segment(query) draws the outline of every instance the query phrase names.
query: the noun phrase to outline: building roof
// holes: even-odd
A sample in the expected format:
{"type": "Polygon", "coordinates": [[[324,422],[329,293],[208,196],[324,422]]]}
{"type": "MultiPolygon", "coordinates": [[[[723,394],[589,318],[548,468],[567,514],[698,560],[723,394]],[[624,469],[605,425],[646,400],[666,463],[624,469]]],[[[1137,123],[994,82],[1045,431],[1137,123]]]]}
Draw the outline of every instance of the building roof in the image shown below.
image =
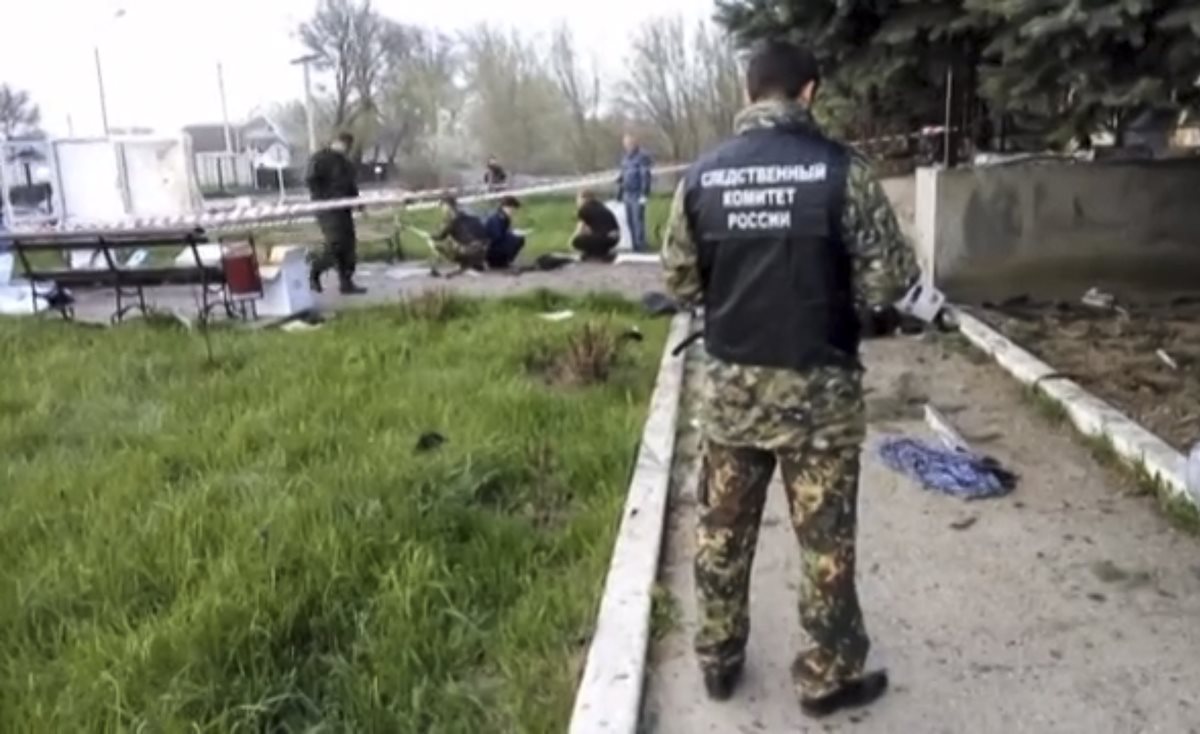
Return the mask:
{"type": "MultiPolygon", "coordinates": [[[[225,126],[221,124],[198,124],[183,127],[184,133],[192,139],[192,148],[194,153],[224,152],[226,148],[225,137],[225,126]]],[[[238,146],[237,127],[233,125],[234,146],[236,150],[238,146]]]]}
{"type": "MultiPolygon", "coordinates": [[[[268,117],[260,114],[240,125],[231,125],[234,150],[239,151],[249,146],[258,149],[264,149],[275,141],[287,142],[275,122],[268,117]]],[[[218,123],[184,126],[184,132],[191,137],[193,153],[225,152],[226,148],[225,141],[225,125],[218,123]]]]}

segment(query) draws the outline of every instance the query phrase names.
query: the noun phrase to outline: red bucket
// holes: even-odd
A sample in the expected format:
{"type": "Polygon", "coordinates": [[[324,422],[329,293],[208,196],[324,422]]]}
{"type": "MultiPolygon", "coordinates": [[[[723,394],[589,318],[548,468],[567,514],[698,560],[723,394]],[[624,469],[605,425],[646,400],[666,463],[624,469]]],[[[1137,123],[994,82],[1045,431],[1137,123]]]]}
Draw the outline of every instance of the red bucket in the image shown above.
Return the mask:
{"type": "Polygon", "coordinates": [[[231,296],[259,296],[262,292],[262,283],[257,261],[253,249],[249,243],[242,242],[226,245],[222,250],[222,265],[228,290],[231,296]]]}

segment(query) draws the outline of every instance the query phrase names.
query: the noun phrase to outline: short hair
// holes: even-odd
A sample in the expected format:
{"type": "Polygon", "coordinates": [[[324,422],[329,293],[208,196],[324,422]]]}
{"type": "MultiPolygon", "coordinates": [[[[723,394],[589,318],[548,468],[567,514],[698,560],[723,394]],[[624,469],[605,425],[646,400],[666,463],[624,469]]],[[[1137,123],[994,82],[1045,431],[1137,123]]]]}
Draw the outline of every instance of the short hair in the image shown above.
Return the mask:
{"type": "Polygon", "coordinates": [[[594,191],[590,189],[585,188],[578,191],[578,197],[586,201],[591,201],[596,199],[596,195],[594,191]]]}
{"type": "Polygon", "coordinates": [[[502,207],[508,207],[516,209],[521,208],[521,203],[515,196],[504,196],[499,201],[499,205],[502,207]]]}
{"type": "Polygon", "coordinates": [[[354,137],[351,133],[347,132],[343,132],[337,135],[337,140],[338,140],[345,144],[347,148],[353,147],[354,141],[354,137]]]}
{"type": "Polygon", "coordinates": [[[749,98],[754,101],[773,96],[783,96],[788,99],[796,99],[810,82],[819,83],[820,77],[817,60],[811,52],[789,41],[781,40],[767,40],[755,46],[750,55],[746,73],[746,85],[749,98]]]}

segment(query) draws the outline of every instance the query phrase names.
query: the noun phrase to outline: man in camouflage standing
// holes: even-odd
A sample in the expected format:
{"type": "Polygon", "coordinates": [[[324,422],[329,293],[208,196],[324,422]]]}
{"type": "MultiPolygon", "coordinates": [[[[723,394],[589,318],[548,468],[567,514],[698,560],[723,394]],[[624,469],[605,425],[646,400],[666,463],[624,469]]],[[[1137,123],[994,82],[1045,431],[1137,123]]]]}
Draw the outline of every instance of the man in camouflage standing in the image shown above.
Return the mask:
{"type": "Polygon", "coordinates": [[[863,157],[822,135],[808,111],[819,80],[815,58],[793,44],[775,41],[757,47],[747,66],[747,88],[751,103],[736,119],[737,134],[694,162],[678,189],[671,210],[663,252],[669,288],[682,302],[704,306],[707,359],[702,410],[705,452],[699,495],[698,549],[694,564],[701,624],[694,642],[710,697],[721,700],[731,696],[741,675],[749,632],[748,595],[752,564],[768,485],[778,463],[781,469],[794,528],[800,543],[804,573],[799,616],[812,644],[797,656],[792,671],[803,711],[813,717],[876,700],[887,688],[886,672],[864,672],[869,643],[855,587],[855,548],[859,455],[865,435],[862,370],[858,355],[860,337],[918,277],[915,262],[889,203],[863,157]]]}
{"type": "MultiPolygon", "coordinates": [[[[354,282],[357,254],[357,238],[352,208],[347,207],[320,212],[316,217],[325,241],[323,250],[312,260],[310,270],[310,288],[317,293],[322,291],[321,276],[331,267],[336,268],[341,294],[356,295],[367,292],[354,282]]],[[[313,155],[309,164],[307,179],[311,200],[316,201],[357,198],[359,194],[355,165],[348,156],[355,139],[348,133],[341,133],[329,146],[313,155]]]]}

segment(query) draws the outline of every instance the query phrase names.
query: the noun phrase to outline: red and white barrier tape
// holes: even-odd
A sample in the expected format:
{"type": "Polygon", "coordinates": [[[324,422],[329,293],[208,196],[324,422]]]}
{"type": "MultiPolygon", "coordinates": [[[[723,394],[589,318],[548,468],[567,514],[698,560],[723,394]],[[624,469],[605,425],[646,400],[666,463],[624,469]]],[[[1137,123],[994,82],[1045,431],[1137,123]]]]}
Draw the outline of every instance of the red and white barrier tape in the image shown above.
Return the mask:
{"type": "MultiPolygon", "coordinates": [[[[396,189],[366,193],[358,197],[329,200],[257,205],[220,211],[163,216],[132,217],[116,221],[72,222],[58,231],[125,232],[136,230],[162,230],[196,228],[217,231],[230,229],[277,225],[312,216],[325,211],[366,207],[404,207],[408,210],[428,209],[437,206],[439,199],[448,194],[459,196],[462,203],[497,200],[506,196],[525,196],[569,191],[590,185],[604,185],[614,183],[617,171],[606,171],[581,177],[513,189],[494,190],[460,196],[464,189],[444,188],[413,191],[396,189]]],[[[667,175],[685,170],[686,165],[678,164],[653,169],[653,176],[667,175]]]]}
{"type": "MultiPolygon", "coordinates": [[[[307,218],[325,211],[365,207],[404,207],[410,211],[436,207],[440,198],[448,194],[459,196],[462,203],[494,201],[506,196],[527,196],[568,191],[591,185],[607,185],[615,181],[618,171],[610,170],[584,176],[513,189],[488,190],[478,193],[466,193],[480,188],[442,188],[413,191],[394,189],[370,192],[355,198],[270,204],[167,216],[132,217],[114,221],[73,222],[57,227],[58,231],[125,232],[136,230],[171,230],[198,228],[215,231],[275,226],[307,218]]],[[[940,135],[947,131],[945,126],[931,126],[914,133],[884,136],[855,141],[851,144],[862,146],[875,143],[940,135]]],[[[653,169],[654,177],[679,173],[687,169],[687,164],[673,164],[653,169]]],[[[14,231],[37,231],[38,228],[14,228],[14,231]]]]}

